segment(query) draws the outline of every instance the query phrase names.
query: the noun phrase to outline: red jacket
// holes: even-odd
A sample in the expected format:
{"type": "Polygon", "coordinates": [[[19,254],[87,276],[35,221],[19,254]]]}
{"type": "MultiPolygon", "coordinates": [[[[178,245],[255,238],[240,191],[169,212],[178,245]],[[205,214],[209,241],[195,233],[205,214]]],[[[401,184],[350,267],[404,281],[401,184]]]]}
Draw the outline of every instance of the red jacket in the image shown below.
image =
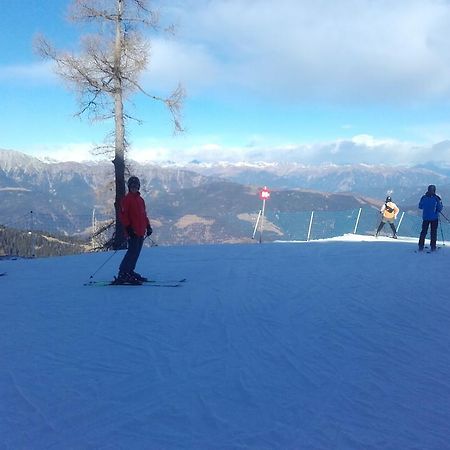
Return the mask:
{"type": "Polygon", "coordinates": [[[147,226],[151,224],[147,216],[145,203],[139,192],[134,193],[130,192],[122,198],[121,207],[120,219],[126,233],[127,227],[131,226],[135,234],[140,237],[145,237],[147,226]]]}

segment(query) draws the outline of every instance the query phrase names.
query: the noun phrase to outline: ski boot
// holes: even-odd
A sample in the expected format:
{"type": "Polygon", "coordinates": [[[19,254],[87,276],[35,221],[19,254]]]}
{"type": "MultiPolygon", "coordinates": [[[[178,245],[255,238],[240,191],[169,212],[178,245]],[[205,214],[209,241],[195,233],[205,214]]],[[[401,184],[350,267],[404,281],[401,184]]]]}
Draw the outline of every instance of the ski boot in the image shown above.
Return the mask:
{"type": "Polygon", "coordinates": [[[116,285],[122,285],[126,284],[133,285],[141,285],[143,281],[139,281],[130,271],[130,273],[124,272],[119,272],[118,276],[114,278],[114,279],[111,284],[116,285]]]}
{"type": "Polygon", "coordinates": [[[142,282],[147,282],[149,281],[148,278],[147,278],[132,270],[130,273],[131,275],[139,281],[142,282]]]}

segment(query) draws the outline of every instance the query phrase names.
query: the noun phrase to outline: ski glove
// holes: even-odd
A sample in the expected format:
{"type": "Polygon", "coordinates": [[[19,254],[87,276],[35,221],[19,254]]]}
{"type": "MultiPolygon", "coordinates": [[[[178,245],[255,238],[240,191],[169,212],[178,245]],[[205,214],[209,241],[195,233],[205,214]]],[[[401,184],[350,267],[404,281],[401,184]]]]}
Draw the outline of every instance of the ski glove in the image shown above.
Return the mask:
{"type": "Polygon", "coordinates": [[[126,229],[127,232],[129,237],[131,238],[136,237],[136,235],[132,227],[130,226],[129,225],[126,229]]]}
{"type": "Polygon", "coordinates": [[[147,228],[147,236],[150,236],[151,235],[153,230],[152,229],[150,225],[148,225],[147,228]]]}

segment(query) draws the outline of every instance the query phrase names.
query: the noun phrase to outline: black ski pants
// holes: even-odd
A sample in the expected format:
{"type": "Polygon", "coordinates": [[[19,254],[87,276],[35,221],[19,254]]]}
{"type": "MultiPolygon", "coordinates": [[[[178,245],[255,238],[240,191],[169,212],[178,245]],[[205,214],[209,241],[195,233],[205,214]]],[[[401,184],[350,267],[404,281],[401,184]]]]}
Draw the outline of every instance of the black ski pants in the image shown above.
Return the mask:
{"type": "MultiPolygon", "coordinates": [[[[377,236],[378,234],[384,226],[386,222],[382,221],[381,221],[376,232],[377,236]]],[[[396,229],[394,223],[390,222],[388,222],[393,232],[394,236],[396,236],[396,229]]]]}
{"type": "Polygon", "coordinates": [[[419,248],[421,251],[424,247],[425,241],[426,236],[428,232],[428,229],[431,225],[430,238],[430,246],[431,250],[436,250],[437,235],[438,223],[438,219],[434,220],[423,220],[422,227],[419,240],[419,248]]]}
{"type": "Polygon", "coordinates": [[[122,272],[128,273],[134,270],[142,248],[144,240],[144,237],[133,236],[128,239],[128,248],[122,261],[119,267],[119,271],[122,272]]]}

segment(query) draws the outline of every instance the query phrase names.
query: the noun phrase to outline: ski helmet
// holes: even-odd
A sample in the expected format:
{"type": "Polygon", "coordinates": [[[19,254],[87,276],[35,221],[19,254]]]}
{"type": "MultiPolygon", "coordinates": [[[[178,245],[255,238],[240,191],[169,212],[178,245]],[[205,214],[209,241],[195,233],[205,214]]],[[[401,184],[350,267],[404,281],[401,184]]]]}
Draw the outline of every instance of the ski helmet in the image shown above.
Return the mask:
{"type": "Polygon", "coordinates": [[[434,185],[429,185],[428,188],[427,192],[431,194],[435,194],[436,190],[436,186],[434,185]]]}
{"type": "Polygon", "coordinates": [[[139,178],[135,176],[131,176],[128,180],[127,184],[129,190],[132,186],[135,187],[140,188],[140,182],[139,178]]]}
{"type": "Polygon", "coordinates": [[[386,199],[386,203],[389,202],[393,201],[392,200],[390,196],[387,196],[386,199]]]}

